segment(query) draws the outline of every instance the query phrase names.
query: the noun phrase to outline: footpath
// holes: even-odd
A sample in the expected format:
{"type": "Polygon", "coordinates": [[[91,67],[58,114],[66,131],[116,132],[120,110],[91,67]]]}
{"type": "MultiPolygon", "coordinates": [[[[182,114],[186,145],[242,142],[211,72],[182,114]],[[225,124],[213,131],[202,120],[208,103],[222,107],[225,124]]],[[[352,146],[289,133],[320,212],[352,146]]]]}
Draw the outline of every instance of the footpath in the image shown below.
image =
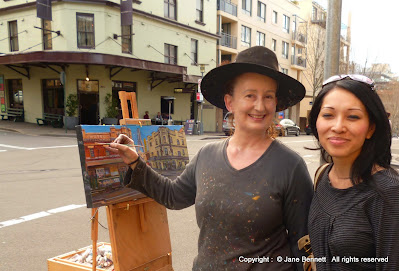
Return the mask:
{"type": "MultiPolygon", "coordinates": [[[[43,136],[66,137],[76,137],[76,133],[75,130],[67,130],[64,128],[54,128],[50,125],[44,125],[40,126],[36,124],[32,123],[20,122],[16,122],[5,120],[0,120],[0,131],[9,131],[31,136],[43,136]]],[[[203,140],[209,138],[222,138],[226,136],[222,133],[205,133],[202,135],[187,135],[187,138],[193,140],[203,140]]]]}

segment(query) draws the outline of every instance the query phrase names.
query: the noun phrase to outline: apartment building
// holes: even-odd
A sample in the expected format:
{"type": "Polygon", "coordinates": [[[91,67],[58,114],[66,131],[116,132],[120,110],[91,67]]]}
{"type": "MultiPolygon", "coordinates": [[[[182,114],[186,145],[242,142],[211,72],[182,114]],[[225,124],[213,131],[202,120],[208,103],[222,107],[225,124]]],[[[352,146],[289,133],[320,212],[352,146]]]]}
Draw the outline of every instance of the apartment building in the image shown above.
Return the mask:
{"type": "MultiPolygon", "coordinates": [[[[235,60],[239,52],[253,46],[259,45],[264,46],[275,51],[279,62],[281,71],[302,82],[303,81],[302,74],[306,67],[306,60],[304,56],[306,51],[306,36],[302,28],[304,20],[299,17],[300,8],[294,1],[282,0],[218,0],[218,6],[217,19],[218,29],[221,39],[217,48],[220,61],[220,64],[229,63],[235,60]]],[[[297,122],[299,121],[299,105],[276,114],[277,119],[290,118],[297,122]]]]}
{"type": "MultiPolygon", "coordinates": [[[[299,124],[301,128],[305,127],[308,122],[308,116],[312,106],[313,97],[317,95],[321,88],[324,77],[325,40],[326,36],[326,28],[327,10],[315,1],[311,0],[302,0],[297,1],[300,11],[299,15],[304,21],[302,27],[307,39],[306,56],[305,55],[307,66],[303,73],[303,78],[302,82],[307,90],[305,98],[300,102],[300,117],[299,124]]],[[[345,74],[349,73],[349,58],[351,34],[350,26],[351,22],[351,15],[349,14],[347,25],[341,23],[340,54],[340,73],[345,74]]]]}
{"type": "MultiPolygon", "coordinates": [[[[0,89],[2,109],[13,108],[23,108],[25,115],[25,121],[34,123],[46,113],[65,115],[65,99],[72,93],[78,96],[79,108],[77,114],[81,124],[99,124],[107,111],[103,101],[109,92],[116,99],[120,90],[136,92],[140,118],[147,110],[152,119],[159,112],[168,114],[169,98],[173,96],[171,112],[172,119],[177,123],[190,119],[198,118],[198,104],[196,100],[198,81],[204,73],[215,67],[218,60],[216,48],[218,40],[216,18],[216,0],[187,0],[183,1],[169,0],[153,0],[149,1],[131,0],[74,0],[52,1],[14,0],[0,2],[0,81],[4,87],[0,89]],[[38,11],[37,6],[47,6],[44,11],[38,11]],[[201,73],[200,65],[204,68],[201,73]]],[[[205,102],[203,107],[204,131],[215,131],[221,124],[217,123],[217,111],[215,107],[205,102]]]]}

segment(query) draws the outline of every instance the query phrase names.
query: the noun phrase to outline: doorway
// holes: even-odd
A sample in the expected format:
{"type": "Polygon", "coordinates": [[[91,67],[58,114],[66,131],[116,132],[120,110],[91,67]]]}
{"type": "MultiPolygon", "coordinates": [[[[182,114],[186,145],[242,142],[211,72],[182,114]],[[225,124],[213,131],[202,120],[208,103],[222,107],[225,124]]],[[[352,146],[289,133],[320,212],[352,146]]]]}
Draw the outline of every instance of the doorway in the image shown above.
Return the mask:
{"type": "Polygon", "coordinates": [[[80,124],[89,125],[98,125],[99,123],[98,104],[99,96],[98,98],[98,93],[91,93],[79,92],[79,112],[80,124]]]}

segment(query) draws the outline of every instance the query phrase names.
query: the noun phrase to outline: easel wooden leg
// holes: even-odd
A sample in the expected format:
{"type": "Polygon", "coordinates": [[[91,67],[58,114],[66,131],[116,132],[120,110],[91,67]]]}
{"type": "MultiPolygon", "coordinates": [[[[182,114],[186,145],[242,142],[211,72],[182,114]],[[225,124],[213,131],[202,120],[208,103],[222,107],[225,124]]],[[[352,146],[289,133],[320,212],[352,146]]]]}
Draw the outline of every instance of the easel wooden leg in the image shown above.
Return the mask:
{"type": "Polygon", "coordinates": [[[97,250],[98,230],[98,208],[92,208],[91,230],[92,248],[92,253],[93,259],[92,270],[95,271],[96,271],[96,267],[97,259],[96,261],[97,255],[97,250]]]}

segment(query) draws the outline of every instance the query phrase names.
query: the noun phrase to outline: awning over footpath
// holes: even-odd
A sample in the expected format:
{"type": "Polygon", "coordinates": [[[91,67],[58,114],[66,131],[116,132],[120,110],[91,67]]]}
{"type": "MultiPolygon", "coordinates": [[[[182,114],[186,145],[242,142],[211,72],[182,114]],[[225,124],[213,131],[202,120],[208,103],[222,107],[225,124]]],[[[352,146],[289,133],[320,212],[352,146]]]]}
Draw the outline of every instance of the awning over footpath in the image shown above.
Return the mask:
{"type": "Polygon", "coordinates": [[[132,71],[143,70],[155,72],[153,75],[160,80],[159,78],[163,78],[166,80],[172,80],[176,82],[180,82],[197,84],[201,76],[191,75],[187,75],[187,67],[162,63],[127,57],[105,54],[81,52],[71,52],[40,51],[36,52],[9,54],[0,56],[0,65],[4,65],[14,70],[20,68],[25,70],[27,74],[22,74],[29,77],[29,68],[34,67],[51,68],[50,65],[55,65],[64,67],[70,64],[93,65],[103,65],[110,69],[110,77],[115,75],[125,68],[131,69],[132,71]]]}

